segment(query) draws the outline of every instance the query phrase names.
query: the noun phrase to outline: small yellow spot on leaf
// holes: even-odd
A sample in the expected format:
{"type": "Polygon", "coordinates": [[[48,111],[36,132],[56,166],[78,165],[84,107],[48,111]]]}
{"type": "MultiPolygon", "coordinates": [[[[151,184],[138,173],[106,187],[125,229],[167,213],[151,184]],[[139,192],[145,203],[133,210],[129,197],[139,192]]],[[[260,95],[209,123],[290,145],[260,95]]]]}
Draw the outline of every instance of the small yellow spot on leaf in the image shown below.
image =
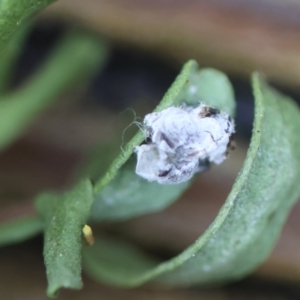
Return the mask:
{"type": "Polygon", "coordinates": [[[82,230],[82,232],[86,242],[89,246],[93,245],[94,241],[94,238],[92,230],[90,226],[86,224],[85,224],[82,230]]]}

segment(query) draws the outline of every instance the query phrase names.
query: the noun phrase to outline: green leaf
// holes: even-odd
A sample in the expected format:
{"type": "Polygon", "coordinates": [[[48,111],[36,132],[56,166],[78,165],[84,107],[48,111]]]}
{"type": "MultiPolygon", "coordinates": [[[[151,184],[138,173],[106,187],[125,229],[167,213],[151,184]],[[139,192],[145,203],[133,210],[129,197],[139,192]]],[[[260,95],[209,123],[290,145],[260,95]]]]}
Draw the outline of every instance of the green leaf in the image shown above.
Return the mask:
{"type": "MultiPolygon", "coordinates": [[[[191,181],[176,185],[168,186],[159,184],[154,182],[150,183],[135,174],[135,157],[130,158],[136,145],[141,144],[144,138],[142,132],[138,132],[126,146],[123,151],[112,164],[105,176],[98,181],[95,186],[95,199],[91,213],[91,220],[122,220],[147,213],[153,212],[161,210],[176,200],[187,188],[191,183],[191,181]]],[[[199,70],[196,62],[191,60],[185,64],[181,72],[164,97],[158,106],[154,111],[160,111],[174,105],[181,105],[184,103],[191,105],[197,105],[200,101],[217,108],[229,111],[232,116],[234,114],[235,104],[232,88],[227,77],[218,71],[211,69],[207,69],[199,70]],[[217,84],[218,90],[214,89],[217,84]]]]}
{"type": "Polygon", "coordinates": [[[62,287],[78,289],[82,288],[81,271],[81,253],[82,243],[81,239],[82,233],[82,229],[88,216],[93,199],[93,188],[89,180],[83,180],[72,190],[63,195],[49,194],[44,194],[38,197],[36,204],[38,212],[44,217],[45,223],[44,257],[47,273],[48,285],[47,294],[51,297],[55,296],[56,292],[62,287]]]}
{"type": "Polygon", "coordinates": [[[10,39],[5,49],[0,56],[0,97],[7,92],[11,82],[11,78],[14,71],[14,68],[17,62],[18,57],[24,48],[24,44],[27,37],[32,24],[30,23],[25,26],[21,27],[10,39]]]}
{"type": "Polygon", "coordinates": [[[198,71],[195,67],[189,78],[189,82],[185,86],[175,101],[179,104],[185,102],[189,105],[193,106],[199,103],[199,101],[209,104],[211,106],[219,109],[226,112],[233,117],[235,116],[236,105],[233,88],[227,76],[223,73],[215,69],[207,68],[198,71]]]}
{"type": "Polygon", "coordinates": [[[105,187],[101,193],[97,195],[93,204],[90,217],[90,221],[107,220],[122,220],[127,219],[133,216],[141,215],[145,213],[161,210],[166,207],[178,198],[179,196],[190,184],[189,182],[173,185],[171,189],[169,185],[161,185],[155,182],[149,182],[136,175],[134,171],[136,162],[134,159],[130,159],[120,170],[112,183],[105,187]]]}
{"type": "Polygon", "coordinates": [[[16,32],[20,27],[24,26],[24,22],[25,22],[33,15],[42,9],[54,2],[56,0],[1,0],[0,3],[0,56],[5,49],[9,40],[16,32]]]}
{"type": "Polygon", "coordinates": [[[106,49],[105,44],[96,37],[80,32],[74,32],[65,37],[53,52],[46,64],[38,71],[24,87],[9,95],[2,98],[0,102],[0,150],[7,146],[22,133],[24,129],[32,119],[56,100],[60,94],[71,87],[76,83],[91,75],[103,62],[106,57],[106,49]]]}
{"type": "Polygon", "coordinates": [[[7,222],[3,224],[0,224],[0,246],[4,246],[10,244],[21,242],[38,234],[42,231],[43,227],[43,223],[39,217],[36,216],[32,217],[28,217],[7,222]]]}
{"type": "Polygon", "coordinates": [[[117,241],[112,242],[106,240],[98,241],[94,247],[86,250],[84,256],[85,270],[95,278],[113,284],[123,286],[137,286],[149,281],[156,281],[171,285],[214,284],[238,279],[247,275],[266,259],[274,246],[290,210],[300,196],[300,140],[299,136],[300,128],[300,115],[298,107],[292,100],[269,87],[255,74],[253,78],[253,87],[255,99],[255,118],[252,139],[243,167],[226,201],[215,220],[206,231],[196,242],[175,258],[157,265],[144,255],[135,255],[137,250],[133,247],[117,241]],[[130,272],[126,266],[135,264],[135,273],[130,272]],[[145,270],[145,260],[151,267],[145,270]]]}

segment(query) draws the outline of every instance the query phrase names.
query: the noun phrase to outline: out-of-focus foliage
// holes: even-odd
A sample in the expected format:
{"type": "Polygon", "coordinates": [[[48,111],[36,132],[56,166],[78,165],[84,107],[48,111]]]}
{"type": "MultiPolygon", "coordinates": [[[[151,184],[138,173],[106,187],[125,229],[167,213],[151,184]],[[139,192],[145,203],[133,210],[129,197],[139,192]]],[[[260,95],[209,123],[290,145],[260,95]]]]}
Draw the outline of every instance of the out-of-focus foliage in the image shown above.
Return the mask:
{"type": "MultiPolygon", "coordinates": [[[[135,246],[118,239],[97,237],[95,246],[83,248],[85,270],[96,279],[113,285],[129,287],[138,286],[150,281],[179,286],[221,283],[238,279],[247,275],[268,257],[291,208],[299,196],[300,158],[300,142],[298,135],[300,128],[299,111],[292,100],[273,89],[255,73],[252,82],[255,100],[255,118],[251,143],[244,165],[226,201],[216,218],[209,227],[196,241],[179,255],[165,262],[144,253],[135,246]]],[[[135,147],[143,142],[143,132],[138,132],[99,180],[97,177],[93,185],[90,180],[80,180],[70,192],[60,193],[45,192],[36,198],[37,215],[13,220],[0,226],[0,246],[22,241],[44,231],[45,235],[44,255],[48,282],[47,294],[52,298],[61,287],[78,289],[82,287],[81,272],[82,229],[87,221],[120,221],[159,211],[172,204],[189,186],[191,182],[173,186],[164,186],[146,181],[136,176],[134,170],[135,158],[133,153],[135,147]]],[[[8,90],[11,72],[30,28],[27,21],[29,17],[54,1],[44,1],[2,0],[0,7],[0,150],[4,149],[17,139],[32,120],[52,103],[62,92],[87,79],[106,62],[107,46],[100,38],[93,34],[76,30],[63,39],[56,48],[44,66],[21,88],[12,92],[8,90]]],[[[160,111],[173,105],[196,105],[199,101],[228,112],[232,116],[236,115],[233,89],[226,75],[214,69],[198,69],[197,63],[193,60],[186,63],[181,72],[156,109],[160,111]]],[[[298,74],[291,65],[290,55],[286,55],[280,61],[264,59],[254,53],[253,65],[231,64],[234,54],[229,43],[225,37],[226,43],[230,47],[225,49],[222,64],[231,70],[251,70],[261,61],[268,73],[275,79],[281,78],[273,71],[285,64],[288,76],[282,78],[297,78],[292,74],[298,74]]],[[[167,36],[174,47],[181,49],[183,43],[189,43],[189,36],[193,36],[193,26],[188,31],[191,35],[177,35],[187,29],[180,25],[180,32],[168,24],[168,17],[161,12],[162,19],[157,19],[156,26],[163,35],[161,23],[165,24],[164,28],[173,28],[167,36]]],[[[195,54],[201,48],[205,56],[218,47],[211,47],[223,34],[218,31],[217,37],[207,38],[200,32],[200,38],[190,44],[195,54]]],[[[95,166],[108,159],[103,151],[96,159],[95,166]]],[[[123,32],[138,41],[126,26],[133,23],[127,22],[123,32]]],[[[244,52],[238,46],[237,57],[244,62],[244,52]]],[[[155,27],[145,39],[150,39],[155,32],[155,27]]],[[[121,11],[128,13],[128,7],[124,6],[121,11]]],[[[127,20],[139,21],[127,15],[127,20]]],[[[192,6],[184,6],[188,11],[192,6]]]]}
{"type": "Polygon", "coordinates": [[[99,66],[106,56],[106,52],[104,44],[99,39],[81,32],[75,32],[64,38],[62,42],[56,48],[47,62],[33,77],[24,87],[15,92],[5,95],[0,98],[0,150],[6,147],[23,132],[25,127],[32,119],[56,100],[58,96],[78,82],[80,82],[89,77],[99,66]]]}

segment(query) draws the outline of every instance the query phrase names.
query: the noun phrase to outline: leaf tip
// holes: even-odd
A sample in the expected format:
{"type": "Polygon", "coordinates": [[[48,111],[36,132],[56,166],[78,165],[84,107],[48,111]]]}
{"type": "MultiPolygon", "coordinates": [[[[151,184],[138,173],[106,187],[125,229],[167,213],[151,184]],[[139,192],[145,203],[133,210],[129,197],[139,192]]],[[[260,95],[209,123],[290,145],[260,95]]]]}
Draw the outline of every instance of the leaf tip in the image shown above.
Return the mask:
{"type": "Polygon", "coordinates": [[[78,290],[82,289],[83,285],[82,281],[81,280],[71,281],[70,280],[60,281],[57,280],[56,282],[49,283],[48,286],[46,293],[48,297],[54,299],[55,297],[56,299],[59,294],[61,288],[75,289],[78,290]]]}

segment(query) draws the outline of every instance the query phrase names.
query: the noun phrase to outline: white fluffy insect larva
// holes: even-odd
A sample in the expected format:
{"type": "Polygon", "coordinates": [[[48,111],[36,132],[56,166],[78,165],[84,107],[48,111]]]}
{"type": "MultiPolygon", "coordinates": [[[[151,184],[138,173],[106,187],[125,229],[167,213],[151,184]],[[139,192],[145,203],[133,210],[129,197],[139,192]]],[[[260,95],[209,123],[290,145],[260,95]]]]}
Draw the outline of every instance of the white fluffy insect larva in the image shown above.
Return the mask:
{"type": "Polygon", "coordinates": [[[146,135],[145,139],[149,142],[135,148],[137,158],[136,173],[140,176],[150,181],[156,181],[162,184],[174,184],[183,182],[189,180],[194,174],[202,169],[204,165],[211,163],[219,164],[225,160],[228,147],[230,143],[230,138],[234,132],[234,122],[228,114],[203,104],[195,108],[189,107],[171,107],[159,112],[152,113],[145,116],[144,123],[146,135]]]}

